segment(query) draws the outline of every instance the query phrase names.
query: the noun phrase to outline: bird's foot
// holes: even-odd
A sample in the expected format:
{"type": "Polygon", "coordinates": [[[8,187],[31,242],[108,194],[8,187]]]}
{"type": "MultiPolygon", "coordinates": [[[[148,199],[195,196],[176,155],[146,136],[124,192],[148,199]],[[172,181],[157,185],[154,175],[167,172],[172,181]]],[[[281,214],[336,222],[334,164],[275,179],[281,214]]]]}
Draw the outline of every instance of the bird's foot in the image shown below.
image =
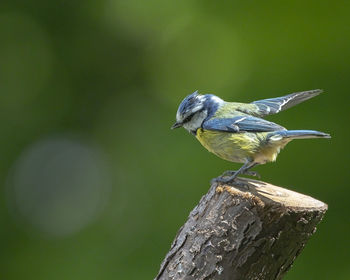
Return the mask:
{"type": "MultiPolygon", "coordinates": [[[[256,177],[261,178],[260,174],[259,173],[255,171],[251,171],[247,170],[242,173],[244,175],[252,176],[256,177]]],[[[232,176],[238,171],[231,170],[227,170],[229,171],[226,171],[218,178],[228,176],[232,176]]]]}
{"type": "MultiPolygon", "coordinates": [[[[237,171],[231,170],[227,170],[229,171],[225,171],[222,175],[218,177],[213,179],[211,182],[213,185],[213,183],[222,184],[233,183],[238,186],[246,186],[246,183],[240,182],[242,181],[237,180],[237,175],[238,177],[237,171]]],[[[247,170],[240,174],[251,176],[254,176],[260,178],[260,176],[258,172],[252,171],[247,170]]]]}
{"type": "Polygon", "coordinates": [[[219,177],[212,179],[211,183],[225,183],[223,184],[227,183],[232,182],[236,179],[234,178],[232,179],[230,175],[230,177],[226,177],[220,176],[219,177]]]}
{"type": "Polygon", "coordinates": [[[219,185],[224,184],[228,184],[230,183],[237,187],[247,188],[248,184],[246,182],[242,181],[240,181],[236,176],[224,177],[220,176],[211,180],[211,185],[215,183],[219,185]]]}

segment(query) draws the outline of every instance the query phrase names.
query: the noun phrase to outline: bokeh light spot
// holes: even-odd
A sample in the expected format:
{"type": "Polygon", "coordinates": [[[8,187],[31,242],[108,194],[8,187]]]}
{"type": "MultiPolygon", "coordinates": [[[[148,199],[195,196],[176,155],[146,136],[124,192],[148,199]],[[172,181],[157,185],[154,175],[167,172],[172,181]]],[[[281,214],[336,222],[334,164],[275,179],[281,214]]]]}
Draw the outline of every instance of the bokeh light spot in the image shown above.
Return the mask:
{"type": "Polygon", "coordinates": [[[25,151],[20,156],[8,178],[8,189],[9,207],[15,215],[17,221],[28,223],[38,230],[52,236],[66,236],[74,233],[82,229],[95,220],[105,205],[110,191],[110,179],[106,162],[100,152],[92,146],[74,139],[58,137],[40,141],[34,144],[25,151]]]}

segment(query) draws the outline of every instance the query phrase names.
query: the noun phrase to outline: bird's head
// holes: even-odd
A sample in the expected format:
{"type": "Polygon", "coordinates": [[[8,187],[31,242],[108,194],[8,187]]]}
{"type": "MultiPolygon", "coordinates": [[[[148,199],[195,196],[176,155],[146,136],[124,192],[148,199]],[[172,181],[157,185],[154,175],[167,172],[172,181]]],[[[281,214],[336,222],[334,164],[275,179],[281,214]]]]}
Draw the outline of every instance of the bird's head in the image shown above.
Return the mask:
{"type": "Polygon", "coordinates": [[[209,94],[203,95],[198,94],[198,90],[184,98],[177,111],[175,124],[170,128],[174,129],[182,126],[191,133],[195,135],[198,128],[202,126],[203,121],[212,114],[214,114],[217,109],[224,101],[218,97],[214,95],[209,94]]]}

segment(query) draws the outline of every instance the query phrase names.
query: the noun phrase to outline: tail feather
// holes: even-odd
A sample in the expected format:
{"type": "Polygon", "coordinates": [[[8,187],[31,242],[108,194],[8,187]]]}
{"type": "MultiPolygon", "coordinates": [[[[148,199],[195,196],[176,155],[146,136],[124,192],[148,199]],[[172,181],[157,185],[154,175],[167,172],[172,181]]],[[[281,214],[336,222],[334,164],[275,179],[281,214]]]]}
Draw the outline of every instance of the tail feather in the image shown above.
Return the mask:
{"type": "Polygon", "coordinates": [[[311,130],[284,130],[280,131],[276,131],[271,133],[267,136],[272,140],[279,140],[283,138],[299,139],[318,138],[331,138],[330,134],[329,134],[322,132],[311,130]]]}
{"type": "Polygon", "coordinates": [[[275,114],[281,111],[289,108],[307,100],[311,98],[320,94],[323,91],[319,89],[314,89],[316,90],[312,90],[294,93],[285,96],[274,98],[265,99],[252,102],[252,104],[256,105],[258,110],[257,115],[262,117],[266,115],[275,114]]]}

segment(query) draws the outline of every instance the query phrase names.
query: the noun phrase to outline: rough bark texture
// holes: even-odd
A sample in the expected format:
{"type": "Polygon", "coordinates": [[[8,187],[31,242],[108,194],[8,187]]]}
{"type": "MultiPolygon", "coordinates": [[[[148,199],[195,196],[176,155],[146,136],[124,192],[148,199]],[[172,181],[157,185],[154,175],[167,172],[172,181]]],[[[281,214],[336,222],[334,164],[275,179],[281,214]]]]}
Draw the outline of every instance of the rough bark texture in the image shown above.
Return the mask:
{"type": "Polygon", "coordinates": [[[269,279],[281,279],[305,245],[310,236],[315,232],[316,226],[321,220],[327,209],[327,205],[308,196],[262,182],[254,180],[239,178],[240,183],[233,186],[213,184],[208,192],[191,212],[187,221],[179,231],[172,244],[170,249],[163,262],[156,280],[172,279],[173,280],[184,279],[188,280],[193,279],[228,279],[232,280],[239,279],[269,279]]]}

